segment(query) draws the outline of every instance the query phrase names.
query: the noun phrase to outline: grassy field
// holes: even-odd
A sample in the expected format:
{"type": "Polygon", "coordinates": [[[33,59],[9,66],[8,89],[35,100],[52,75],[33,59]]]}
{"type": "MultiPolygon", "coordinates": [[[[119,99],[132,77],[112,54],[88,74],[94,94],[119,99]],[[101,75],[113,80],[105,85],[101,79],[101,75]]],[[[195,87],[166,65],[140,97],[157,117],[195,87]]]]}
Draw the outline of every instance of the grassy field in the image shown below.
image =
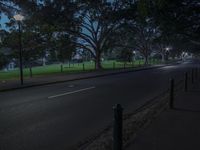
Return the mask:
{"type": "MultiPolygon", "coordinates": [[[[83,63],[67,64],[63,64],[63,73],[72,73],[87,72],[95,70],[95,63],[93,62],[85,62],[83,63]]],[[[47,75],[56,74],[60,74],[61,72],[61,65],[59,64],[54,64],[52,65],[48,65],[44,66],[34,67],[32,69],[32,75],[35,76],[47,75]]],[[[140,60],[141,61],[137,60],[138,61],[134,61],[134,63],[126,63],[126,65],[123,64],[125,64],[124,62],[112,61],[103,61],[102,64],[103,68],[106,69],[115,69],[124,68],[124,65],[126,68],[131,67],[137,67],[144,64],[144,61],[140,60]]],[[[15,69],[17,70],[9,71],[0,71],[0,80],[6,80],[19,78],[19,69],[15,69]]],[[[25,78],[26,77],[30,77],[30,72],[29,68],[26,68],[23,70],[25,78]]],[[[161,62],[157,60],[156,60],[154,61],[152,61],[151,64],[157,64],[161,62]]]]}

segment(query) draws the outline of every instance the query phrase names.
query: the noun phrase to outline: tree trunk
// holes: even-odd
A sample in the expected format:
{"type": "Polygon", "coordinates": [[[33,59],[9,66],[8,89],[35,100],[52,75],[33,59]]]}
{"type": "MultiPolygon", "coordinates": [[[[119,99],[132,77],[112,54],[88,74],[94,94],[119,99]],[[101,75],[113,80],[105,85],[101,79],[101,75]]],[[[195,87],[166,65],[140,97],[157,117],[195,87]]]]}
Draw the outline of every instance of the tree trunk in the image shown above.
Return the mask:
{"type": "Polygon", "coordinates": [[[102,69],[101,60],[101,54],[99,53],[97,53],[95,60],[95,69],[98,70],[102,69]]]}
{"type": "Polygon", "coordinates": [[[60,64],[61,69],[61,73],[63,73],[63,63],[60,64]]]}
{"type": "Polygon", "coordinates": [[[46,58],[43,57],[42,60],[43,66],[46,66],[46,58]]]}
{"type": "Polygon", "coordinates": [[[148,65],[148,56],[143,57],[145,58],[145,60],[144,64],[147,65],[148,65]]]}
{"type": "Polygon", "coordinates": [[[161,54],[162,62],[165,62],[165,55],[163,54],[161,54]]]}

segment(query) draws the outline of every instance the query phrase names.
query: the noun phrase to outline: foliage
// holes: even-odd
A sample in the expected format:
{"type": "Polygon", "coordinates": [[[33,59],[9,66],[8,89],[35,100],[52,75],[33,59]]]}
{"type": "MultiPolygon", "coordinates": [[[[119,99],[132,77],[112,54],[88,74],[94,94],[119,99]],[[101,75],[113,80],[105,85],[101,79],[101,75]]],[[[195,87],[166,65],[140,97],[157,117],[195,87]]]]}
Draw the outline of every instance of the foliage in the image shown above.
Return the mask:
{"type": "Polygon", "coordinates": [[[71,33],[74,34],[77,38],[77,46],[85,50],[89,51],[96,62],[96,67],[97,69],[101,69],[101,57],[103,53],[104,52],[110,48],[113,47],[113,38],[112,36],[115,31],[119,28],[120,24],[120,22],[117,17],[116,13],[120,6],[119,5],[118,1],[114,1],[112,2],[104,0],[100,0],[96,1],[86,0],[88,1],[80,1],[81,7],[79,11],[78,15],[81,21],[80,28],[83,29],[79,32],[71,33]]]}
{"type": "Polygon", "coordinates": [[[51,60],[63,63],[70,60],[74,54],[78,51],[84,54],[89,52],[96,64],[96,69],[101,69],[101,58],[110,52],[120,58],[129,59],[128,56],[131,56],[133,50],[139,51],[145,59],[145,63],[148,63],[148,59],[151,53],[154,52],[164,55],[166,46],[174,49],[170,54],[179,53],[183,50],[189,50],[196,53],[199,49],[200,44],[199,29],[200,25],[199,6],[198,0],[175,0],[124,0],[75,0],[71,1],[55,0],[29,0],[25,1],[17,0],[0,0],[0,13],[5,13],[11,21],[6,25],[10,27],[10,33],[1,40],[4,46],[12,51],[12,58],[18,58],[19,40],[18,25],[12,16],[19,12],[26,17],[22,24],[23,55],[25,64],[29,65],[32,60],[36,60],[44,57],[48,53],[51,60]]]}
{"type": "Polygon", "coordinates": [[[9,61],[7,56],[0,50],[0,69],[4,68],[7,64],[8,62],[9,61]]]}

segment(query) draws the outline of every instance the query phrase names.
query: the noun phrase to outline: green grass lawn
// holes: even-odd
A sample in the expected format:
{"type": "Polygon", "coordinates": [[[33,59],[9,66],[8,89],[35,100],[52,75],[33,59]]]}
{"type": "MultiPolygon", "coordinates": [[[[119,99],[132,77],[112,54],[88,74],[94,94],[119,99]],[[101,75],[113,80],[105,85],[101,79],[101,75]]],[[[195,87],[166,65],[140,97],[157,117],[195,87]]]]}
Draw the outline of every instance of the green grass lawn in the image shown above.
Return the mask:
{"type": "MultiPolygon", "coordinates": [[[[72,73],[87,72],[95,70],[95,63],[93,62],[83,62],[85,63],[81,63],[69,64],[63,64],[63,73],[72,73]],[[84,64],[84,68],[83,70],[83,65],[84,64]]],[[[54,65],[49,65],[37,67],[33,67],[32,70],[33,76],[49,75],[54,74],[60,74],[61,72],[61,65],[59,64],[52,64],[54,65]]],[[[134,63],[127,63],[115,61],[103,61],[102,64],[103,68],[106,69],[113,69],[124,68],[124,63],[126,68],[131,67],[137,67],[144,64],[144,61],[140,60],[141,61],[137,60],[138,61],[134,61],[134,63]]],[[[15,79],[19,78],[19,69],[17,69],[13,71],[0,71],[0,80],[4,80],[15,79]]],[[[30,72],[29,68],[26,68],[23,70],[25,78],[30,76],[30,72]]],[[[151,64],[156,64],[160,63],[160,61],[156,60],[155,61],[151,61],[151,64]]]]}

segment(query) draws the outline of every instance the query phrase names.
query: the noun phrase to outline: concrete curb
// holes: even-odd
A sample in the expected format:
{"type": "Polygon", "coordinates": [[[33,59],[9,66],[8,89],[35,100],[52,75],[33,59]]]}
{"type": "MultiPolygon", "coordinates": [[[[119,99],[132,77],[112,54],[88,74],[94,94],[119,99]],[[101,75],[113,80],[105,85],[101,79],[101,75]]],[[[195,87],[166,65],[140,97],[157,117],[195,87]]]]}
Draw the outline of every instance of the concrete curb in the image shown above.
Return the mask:
{"type": "Polygon", "coordinates": [[[12,91],[22,89],[34,87],[36,87],[48,85],[57,84],[67,82],[80,80],[89,79],[95,78],[108,76],[113,75],[121,74],[125,73],[134,72],[140,71],[153,69],[160,68],[167,66],[173,65],[175,64],[165,64],[167,65],[152,66],[148,67],[136,68],[132,68],[124,70],[125,69],[121,70],[112,70],[117,72],[109,72],[96,75],[89,75],[85,77],[80,77],[72,79],[68,79],[64,80],[51,82],[37,83],[36,84],[20,86],[20,85],[16,87],[4,89],[0,89],[0,92],[12,91]]]}

